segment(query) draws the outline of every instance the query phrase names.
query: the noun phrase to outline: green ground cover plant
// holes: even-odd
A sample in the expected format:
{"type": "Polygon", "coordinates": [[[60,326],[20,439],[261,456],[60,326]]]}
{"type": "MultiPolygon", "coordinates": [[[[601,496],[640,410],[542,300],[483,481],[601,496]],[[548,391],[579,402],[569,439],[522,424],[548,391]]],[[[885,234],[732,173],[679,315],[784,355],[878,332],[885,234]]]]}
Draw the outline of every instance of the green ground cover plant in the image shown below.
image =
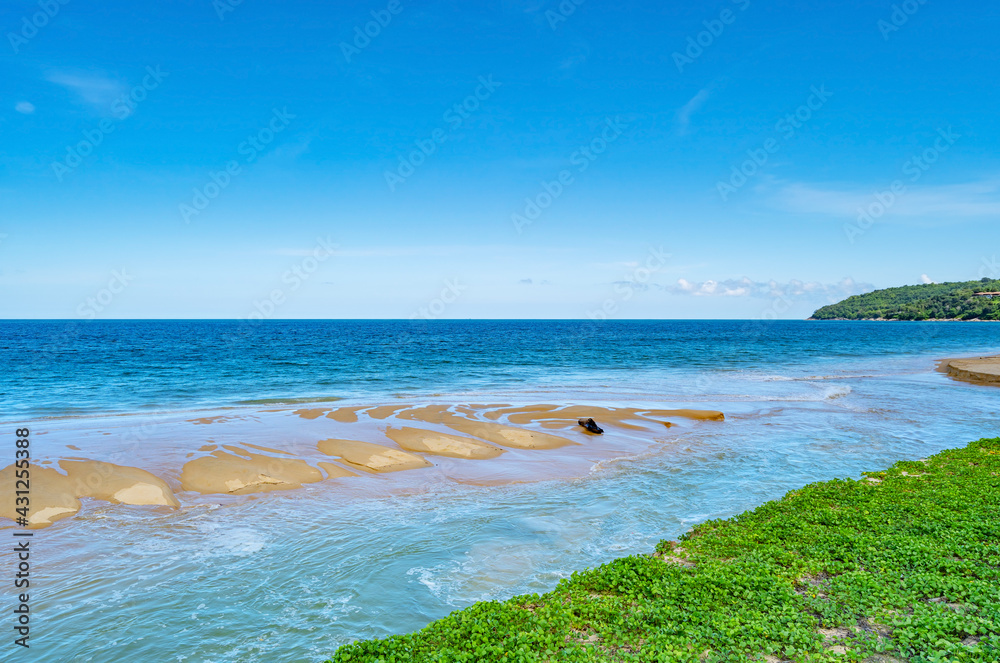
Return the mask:
{"type": "Polygon", "coordinates": [[[328,660],[333,663],[514,662],[706,662],[737,661],[1000,662],[1000,440],[986,439],[918,461],[904,461],[883,472],[867,473],[862,480],[840,479],[812,484],[736,517],[702,523],[676,541],[661,541],[653,554],[629,556],[573,575],[547,594],[519,596],[503,602],[483,602],[457,611],[416,633],[343,645],[328,660]]]}

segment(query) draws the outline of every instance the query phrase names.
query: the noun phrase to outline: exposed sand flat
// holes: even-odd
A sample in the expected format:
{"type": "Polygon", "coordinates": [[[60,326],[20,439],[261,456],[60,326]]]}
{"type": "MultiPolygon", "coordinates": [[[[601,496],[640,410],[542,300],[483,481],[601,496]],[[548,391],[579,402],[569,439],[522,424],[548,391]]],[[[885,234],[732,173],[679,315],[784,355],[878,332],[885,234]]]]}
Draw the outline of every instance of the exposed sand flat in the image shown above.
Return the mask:
{"type": "Polygon", "coordinates": [[[358,412],[371,406],[355,406],[353,407],[346,407],[340,408],[328,413],[325,417],[343,423],[354,423],[358,421],[358,412]]]}
{"type": "Polygon", "coordinates": [[[470,459],[485,459],[494,458],[504,453],[504,449],[470,438],[411,427],[405,427],[398,429],[388,428],[386,435],[404,449],[411,451],[423,452],[441,456],[470,459]]]}
{"type": "Polygon", "coordinates": [[[90,497],[110,502],[134,505],[157,505],[179,507],[179,503],[170,487],[163,480],[144,470],[137,468],[90,460],[61,460],[58,465],[66,472],[71,488],[77,497],[90,497]]]}
{"type": "Polygon", "coordinates": [[[340,458],[349,465],[366,471],[381,473],[423,468],[432,466],[432,463],[421,457],[411,453],[371,443],[353,440],[337,439],[326,439],[318,442],[318,450],[324,454],[340,458]]]}
{"type": "Polygon", "coordinates": [[[447,405],[431,405],[423,407],[410,408],[398,413],[395,418],[404,419],[438,424],[461,418],[449,411],[451,406],[447,405]]]}
{"type": "Polygon", "coordinates": [[[629,430],[644,431],[649,429],[641,424],[646,422],[662,424],[668,423],[653,417],[679,417],[698,420],[724,420],[724,414],[718,411],[686,409],[668,410],[652,410],[633,408],[620,408],[578,405],[561,407],[546,404],[504,408],[485,413],[485,417],[496,420],[505,415],[510,423],[517,424],[540,423],[543,427],[552,429],[577,427],[579,418],[594,418],[599,425],[608,424],[629,430]]]}
{"type": "Polygon", "coordinates": [[[216,416],[206,417],[188,420],[186,420],[192,423],[206,425],[224,421],[228,420],[230,417],[223,415],[218,415],[216,416]]]}
{"type": "MultiPolygon", "coordinates": [[[[81,507],[80,497],[88,497],[118,504],[180,506],[171,488],[161,479],[142,469],[97,461],[83,459],[79,460],[60,460],[59,465],[67,474],[61,474],[53,468],[34,465],[30,467],[30,497],[28,521],[30,528],[41,528],[77,513],[81,507]]],[[[0,471],[0,490],[11,497],[0,505],[0,516],[16,520],[15,490],[25,487],[16,485],[15,466],[10,466],[0,471]]]]}
{"type": "MultiPolygon", "coordinates": [[[[29,488],[30,492],[30,501],[28,515],[29,529],[36,529],[48,526],[57,521],[75,514],[81,509],[81,503],[74,493],[71,480],[52,468],[31,465],[30,470],[29,488]]],[[[15,502],[16,490],[24,490],[24,484],[16,485],[16,467],[12,465],[0,470],[0,490],[5,497],[0,503],[0,516],[16,521],[19,516],[16,511],[17,506],[15,502]]]]}
{"type": "MultiPolygon", "coordinates": [[[[644,408],[554,404],[400,404],[339,407],[281,408],[279,417],[217,415],[176,421],[217,424],[208,439],[153,451],[144,464],[155,472],[81,457],[42,458],[31,465],[30,527],[43,527],[79,512],[83,496],[118,504],[181,506],[171,486],[155,474],[171,478],[178,475],[184,492],[238,495],[299,488],[304,484],[374,473],[386,473],[438,466],[432,477],[484,485],[497,485],[562,473],[570,477],[589,470],[595,457],[642,448],[672,423],[665,418],[683,418],[700,421],[725,419],[723,413],[713,410],[644,408]],[[312,453],[299,457],[297,445],[286,450],[269,446],[272,441],[295,440],[317,426],[361,439],[323,439],[316,444],[319,451],[337,460],[317,463],[312,453]],[[571,447],[560,454],[511,454],[495,463],[459,463],[433,460],[435,456],[463,459],[495,459],[512,450],[544,450],[571,447]],[[612,436],[584,438],[578,420],[592,417],[601,426],[611,428],[612,436]],[[255,425],[272,426],[280,420],[280,428],[256,430],[255,425]],[[313,423],[322,416],[337,422],[313,423]],[[242,442],[245,433],[255,442],[242,442]]],[[[962,376],[992,371],[992,380],[1000,384],[1000,357],[949,360],[948,371],[962,376]]],[[[0,471],[0,490],[15,495],[13,466],[0,471]]],[[[0,516],[17,520],[16,505],[0,503],[0,516]]],[[[95,445],[81,444],[89,457],[95,445]]],[[[67,448],[79,453],[79,447],[70,443],[67,448]]]]}
{"type": "Polygon", "coordinates": [[[285,451],[262,446],[246,442],[241,443],[247,447],[271,453],[289,455],[294,455],[289,452],[285,451]]]}
{"type": "Polygon", "coordinates": [[[321,461],[316,464],[327,472],[327,478],[356,477],[357,474],[337,464],[328,462],[321,461]]]}
{"type": "Polygon", "coordinates": [[[243,451],[246,458],[221,451],[215,451],[211,455],[192,460],[184,465],[181,476],[182,489],[208,494],[215,493],[243,494],[297,488],[303,484],[321,481],[323,477],[322,472],[299,459],[277,458],[243,451]]]}
{"type": "Polygon", "coordinates": [[[546,433],[502,425],[497,423],[468,421],[448,423],[448,427],[465,434],[480,438],[501,445],[521,449],[553,449],[578,443],[562,437],[546,433]]]}
{"type": "Polygon", "coordinates": [[[407,409],[412,406],[406,405],[389,405],[385,406],[372,407],[364,412],[369,417],[375,419],[383,420],[401,410],[407,409]]]}
{"type": "Polygon", "coordinates": [[[524,414],[540,413],[547,412],[558,409],[559,405],[553,405],[543,404],[541,405],[515,406],[496,409],[485,413],[484,416],[487,418],[495,421],[505,415],[524,414]]]}
{"type": "Polygon", "coordinates": [[[696,420],[704,420],[725,421],[725,416],[723,412],[711,410],[683,409],[676,409],[672,410],[638,410],[645,418],[652,417],[678,417],[696,420]]]}
{"type": "Polygon", "coordinates": [[[623,429],[641,431],[647,428],[627,421],[644,419],[633,410],[624,408],[611,408],[595,406],[568,406],[544,411],[537,410],[533,408],[527,411],[508,415],[508,422],[516,424],[524,424],[540,422],[549,422],[548,428],[570,428],[577,427],[579,418],[594,418],[599,425],[613,424],[623,429]]]}
{"type": "Polygon", "coordinates": [[[495,410],[503,408],[510,407],[510,404],[474,404],[458,405],[454,407],[454,411],[458,414],[470,419],[474,419],[479,416],[479,413],[486,411],[495,410]]]}
{"type": "Polygon", "coordinates": [[[313,408],[309,409],[303,409],[295,410],[293,413],[304,419],[311,420],[318,418],[326,414],[329,410],[325,408],[313,408]]]}
{"type": "Polygon", "coordinates": [[[1000,356],[954,359],[943,361],[948,375],[956,379],[982,384],[1000,385],[1000,356]]]}

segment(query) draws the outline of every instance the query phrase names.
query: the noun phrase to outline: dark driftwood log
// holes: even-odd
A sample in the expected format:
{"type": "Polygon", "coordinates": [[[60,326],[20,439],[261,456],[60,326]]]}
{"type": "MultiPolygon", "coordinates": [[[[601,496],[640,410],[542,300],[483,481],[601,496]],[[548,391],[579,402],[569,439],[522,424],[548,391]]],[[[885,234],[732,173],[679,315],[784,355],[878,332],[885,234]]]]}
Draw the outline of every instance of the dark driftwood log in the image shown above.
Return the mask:
{"type": "Polygon", "coordinates": [[[602,428],[599,427],[593,418],[582,418],[578,420],[578,424],[583,427],[589,432],[596,434],[601,434],[604,432],[602,428]]]}

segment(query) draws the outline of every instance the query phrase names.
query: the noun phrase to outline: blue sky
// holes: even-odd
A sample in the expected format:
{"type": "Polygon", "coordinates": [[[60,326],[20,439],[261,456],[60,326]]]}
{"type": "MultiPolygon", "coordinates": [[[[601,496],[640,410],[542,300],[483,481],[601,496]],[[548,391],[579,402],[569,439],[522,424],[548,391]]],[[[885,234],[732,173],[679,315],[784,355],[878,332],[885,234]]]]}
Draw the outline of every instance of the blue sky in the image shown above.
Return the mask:
{"type": "Polygon", "coordinates": [[[704,3],[511,0],[484,3],[384,1],[337,3],[186,0],[148,4],[8,1],[2,18],[0,118],[0,316],[7,318],[408,318],[710,318],[805,317],[816,307],[869,288],[999,275],[1000,233],[1000,90],[993,83],[1000,53],[1000,8],[983,2],[799,1],[724,0],[704,3]]]}

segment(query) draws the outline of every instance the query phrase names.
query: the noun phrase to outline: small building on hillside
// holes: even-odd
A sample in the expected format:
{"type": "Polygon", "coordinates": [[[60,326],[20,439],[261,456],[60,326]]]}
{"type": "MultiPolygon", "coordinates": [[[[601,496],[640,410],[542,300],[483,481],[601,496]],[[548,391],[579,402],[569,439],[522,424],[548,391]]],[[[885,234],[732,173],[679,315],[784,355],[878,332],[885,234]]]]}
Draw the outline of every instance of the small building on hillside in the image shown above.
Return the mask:
{"type": "Polygon", "coordinates": [[[986,298],[991,299],[995,297],[1000,297],[1000,292],[979,292],[972,295],[974,297],[982,297],[986,298]]]}

